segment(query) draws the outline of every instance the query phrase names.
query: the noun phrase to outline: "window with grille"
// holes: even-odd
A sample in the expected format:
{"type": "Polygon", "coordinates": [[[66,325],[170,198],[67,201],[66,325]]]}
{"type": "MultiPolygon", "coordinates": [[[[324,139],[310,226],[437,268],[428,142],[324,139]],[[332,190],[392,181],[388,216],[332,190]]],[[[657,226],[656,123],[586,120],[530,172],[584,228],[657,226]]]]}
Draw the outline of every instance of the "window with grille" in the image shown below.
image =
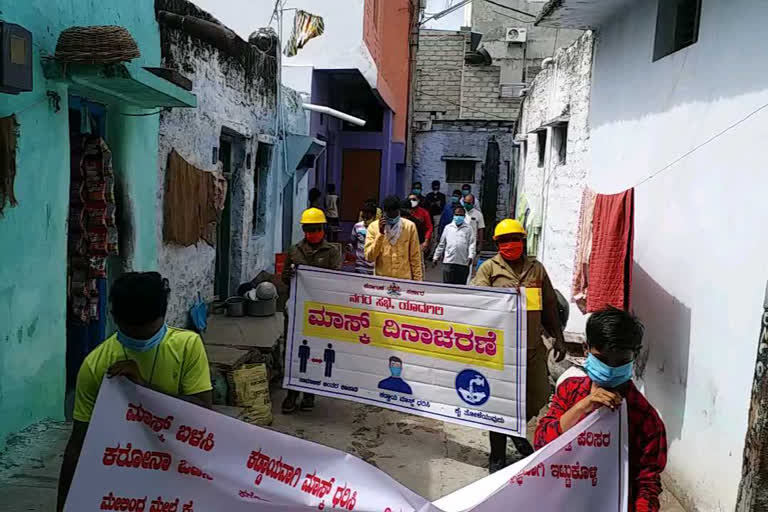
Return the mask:
{"type": "Polygon", "coordinates": [[[476,161],[472,160],[445,160],[446,166],[446,177],[445,181],[448,183],[475,183],[475,175],[476,161]]]}

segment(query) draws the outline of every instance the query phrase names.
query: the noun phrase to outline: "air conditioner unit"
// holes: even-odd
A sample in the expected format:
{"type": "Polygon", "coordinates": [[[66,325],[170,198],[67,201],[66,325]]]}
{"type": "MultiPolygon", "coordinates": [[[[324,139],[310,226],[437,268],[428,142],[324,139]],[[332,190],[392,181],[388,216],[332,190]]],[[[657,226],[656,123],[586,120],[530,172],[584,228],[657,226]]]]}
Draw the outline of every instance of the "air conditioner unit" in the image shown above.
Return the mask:
{"type": "Polygon", "coordinates": [[[526,43],[527,39],[527,28],[519,28],[513,27],[506,29],[506,36],[505,38],[506,42],[515,43],[526,43]]]}

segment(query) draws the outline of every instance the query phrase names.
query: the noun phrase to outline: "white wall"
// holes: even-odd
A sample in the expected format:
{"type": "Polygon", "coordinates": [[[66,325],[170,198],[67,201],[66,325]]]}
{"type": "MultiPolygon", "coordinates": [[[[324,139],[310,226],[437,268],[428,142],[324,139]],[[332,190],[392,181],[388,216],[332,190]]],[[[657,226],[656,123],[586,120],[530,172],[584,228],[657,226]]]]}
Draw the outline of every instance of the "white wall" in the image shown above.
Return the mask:
{"type": "MultiPolygon", "coordinates": [[[[592,33],[586,33],[570,47],[558,51],[553,66],[541,71],[537,76],[524,103],[520,133],[528,135],[528,154],[520,177],[519,190],[525,193],[532,211],[542,215],[542,234],[539,244],[538,257],[545,266],[554,286],[570,300],[572,288],[574,255],[576,249],[579,217],[582,193],[586,186],[590,162],[590,144],[588,120],[591,83],[592,53],[592,33]],[[569,119],[566,163],[560,165],[552,148],[552,129],[548,131],[548,147],[544,167],[538,167],[537,135],[533,132],[549,125],[559,119],[569,119]]],[[[587,317],[572,303],[566,331],[583,335],[587,317]]]]}
{"type": "MultiPolygon", "coordinates": [[[[651,348],[644,375],[646,396],[661,412],[667,427],[670,447],[668,473],[701,511],[733,510],[741,472],[743,447],[768,263],[765,254],[768,243],[762,224],[768,213],[765,192],[768,188],[765,160],[768,135],[768,110],[763,111],[636,189],[634,308],[647,326],[645,342],[651,348]]],[[[768,102],[768,47],[765,43],[765,22],[768,18],[768,3],[749,0],[704,1],[699,43],[656,62],[652,62],[656,1],[644,0],[621,12],[616,20],[601,29],[596,50],[591,111],[593,165],[591,183],[598,192],[610,193],[629,188],[768,102]]]]}
{"type": "MultiPolygon", "coordinates": [[[[307,67],[317,69],[358,69],[374,89],[377,85],[377,68],[363,40],[364,0],[288,0],[285,4],[284,9],[295,8],[302,9],[314,15],[323,16],[326,33],[309,41],[303,49],[294,57],[288,58],[283,55],[282,62],[284,67],[307,67]]],[[[265,26],[269,23],[275,2],[266,0],[193,0],[197,5],[208,11],[246,40],[255,29],[265,26]]],[[[309,92],[311,88],[311,74],[302,73],[298,75],[291,74],[292,81],[282,83],[301,92],[309,92]]],[[[284,11],[282,38],[283,49],[292,31],[295,11],[284,11]]],[[[272,26],[279,31],[277,22],[273,21],[272,26]]],[[[386,8],[386,3],[382,0],[382,8],[386,8]]]]}

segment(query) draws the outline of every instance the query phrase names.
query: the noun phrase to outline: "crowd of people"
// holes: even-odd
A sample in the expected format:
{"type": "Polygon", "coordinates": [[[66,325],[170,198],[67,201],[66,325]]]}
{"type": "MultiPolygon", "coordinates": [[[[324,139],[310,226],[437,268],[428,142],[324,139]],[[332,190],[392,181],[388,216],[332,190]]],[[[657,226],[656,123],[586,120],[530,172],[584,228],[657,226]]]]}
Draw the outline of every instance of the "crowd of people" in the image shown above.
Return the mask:
{"type": "MultiPolygon", "coordinates": [[[[365,201],[350,234],[349,256],[353,256],[355,273],[419,281],[425,279],[425,262],[442,265],[442,281],[451,285],[526,289],[527,305],[526,413],[528,420],[535,418],[550,398],[546,348],[542,337],[545,332],[554,339],[554,358],[561,361],[565,355],[565,342],[555,291],[544,266],[526,251],[526,228],[515,219],[504,219],[494,226],[493,240],[497,253],[472,272],[484,243],[485,223],[480,206],[468,184],[446,196],[437,180],[431,184],[431,192],[423,196],[421,183],[415,183],[406,199],[390,195],[379,204],[375,200],[365,201]]],[[[103,376],[124,376],[136,383],[211,408],[212,392],[207,356],[199,334],[166,326],[165,318],[170,290],[167,281],[156,273],[131,273],[116,279],[109,295],[117,332],[88,355],[78,374],[72,435],[65,452],[60,479],[58,511],[62,508],[70,485],[103,376]]],[[[660,476],[666,464],[666,433],[659,415],[632,383],[632,368],[642,344],[643,326],[627,311],[609,308],[591,315],[586,326],[585,364],[582,376],[567,379],[557,387],[547,413],[539,420],[534,439],[538,449],[572,428],[588,414],[601,407],[618,408],[623,400],[627,402],[629,422],[629,488],[631,511],[659,511],[660,476]]],[[[341,271],[344,259],[338,243],[341,200],[333,185],[328,185],[324,204],[319,189],[309,191],[310,206],[300,218],[304,238],[288,250],[281,280],[289,284],[298,264],[341,271]]],[[[507,435],[491,432],[489,468],[492,473],[507,466],[507,435]]],[[[314,406],[314,395],[289,391],[282,405],[283,412],[310,411],[314,406]]],[[[521,456],[532,454],[535,449],[525,437],[512,437],[512,442],[521,456]]]]}

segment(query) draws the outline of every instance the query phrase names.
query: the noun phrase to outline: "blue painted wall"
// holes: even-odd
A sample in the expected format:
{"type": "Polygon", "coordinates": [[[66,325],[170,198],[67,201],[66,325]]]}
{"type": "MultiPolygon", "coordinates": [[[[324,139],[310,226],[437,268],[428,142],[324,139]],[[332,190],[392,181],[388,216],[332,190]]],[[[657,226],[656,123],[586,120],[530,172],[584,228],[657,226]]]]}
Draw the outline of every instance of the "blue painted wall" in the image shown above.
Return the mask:
{"type": "MultiPolygon", "coordinates": [[[[69,199],[69,139],[67,87],[46,82],[41,65],[41,55],[53,55],[60,31],[74,25],[122,25],[131,32],[139,45],[143,57],[133,62],[139,65],[160,65],[160,41],[152,0],[0,0],[0,20],[22,25],[34,34],[34,91],[16,96],[0,94],[0,118],[16,113],[20,128],[15,189],[19,207],[8,209],[0,221],[0,450],[4,447],[8,435],[42,419],[63,417],[65,388],[66,314],[66,227],[69,199]],[[62,96],[61,111],[56,114],[45,100],[46,90],[54,90],[62,96]]],[[[121,212],[132,228],[121,233],[123,257],[110,265],[111,278],[125,267],[140,270],[155,269],[157,260],[156,215],[158,117],[126,117],[118,114],[127,110],[121,104],[107,107],[107,142],[113,152],[117,183],[124,197],[129,197],[128,207],[121,212]]]]}

